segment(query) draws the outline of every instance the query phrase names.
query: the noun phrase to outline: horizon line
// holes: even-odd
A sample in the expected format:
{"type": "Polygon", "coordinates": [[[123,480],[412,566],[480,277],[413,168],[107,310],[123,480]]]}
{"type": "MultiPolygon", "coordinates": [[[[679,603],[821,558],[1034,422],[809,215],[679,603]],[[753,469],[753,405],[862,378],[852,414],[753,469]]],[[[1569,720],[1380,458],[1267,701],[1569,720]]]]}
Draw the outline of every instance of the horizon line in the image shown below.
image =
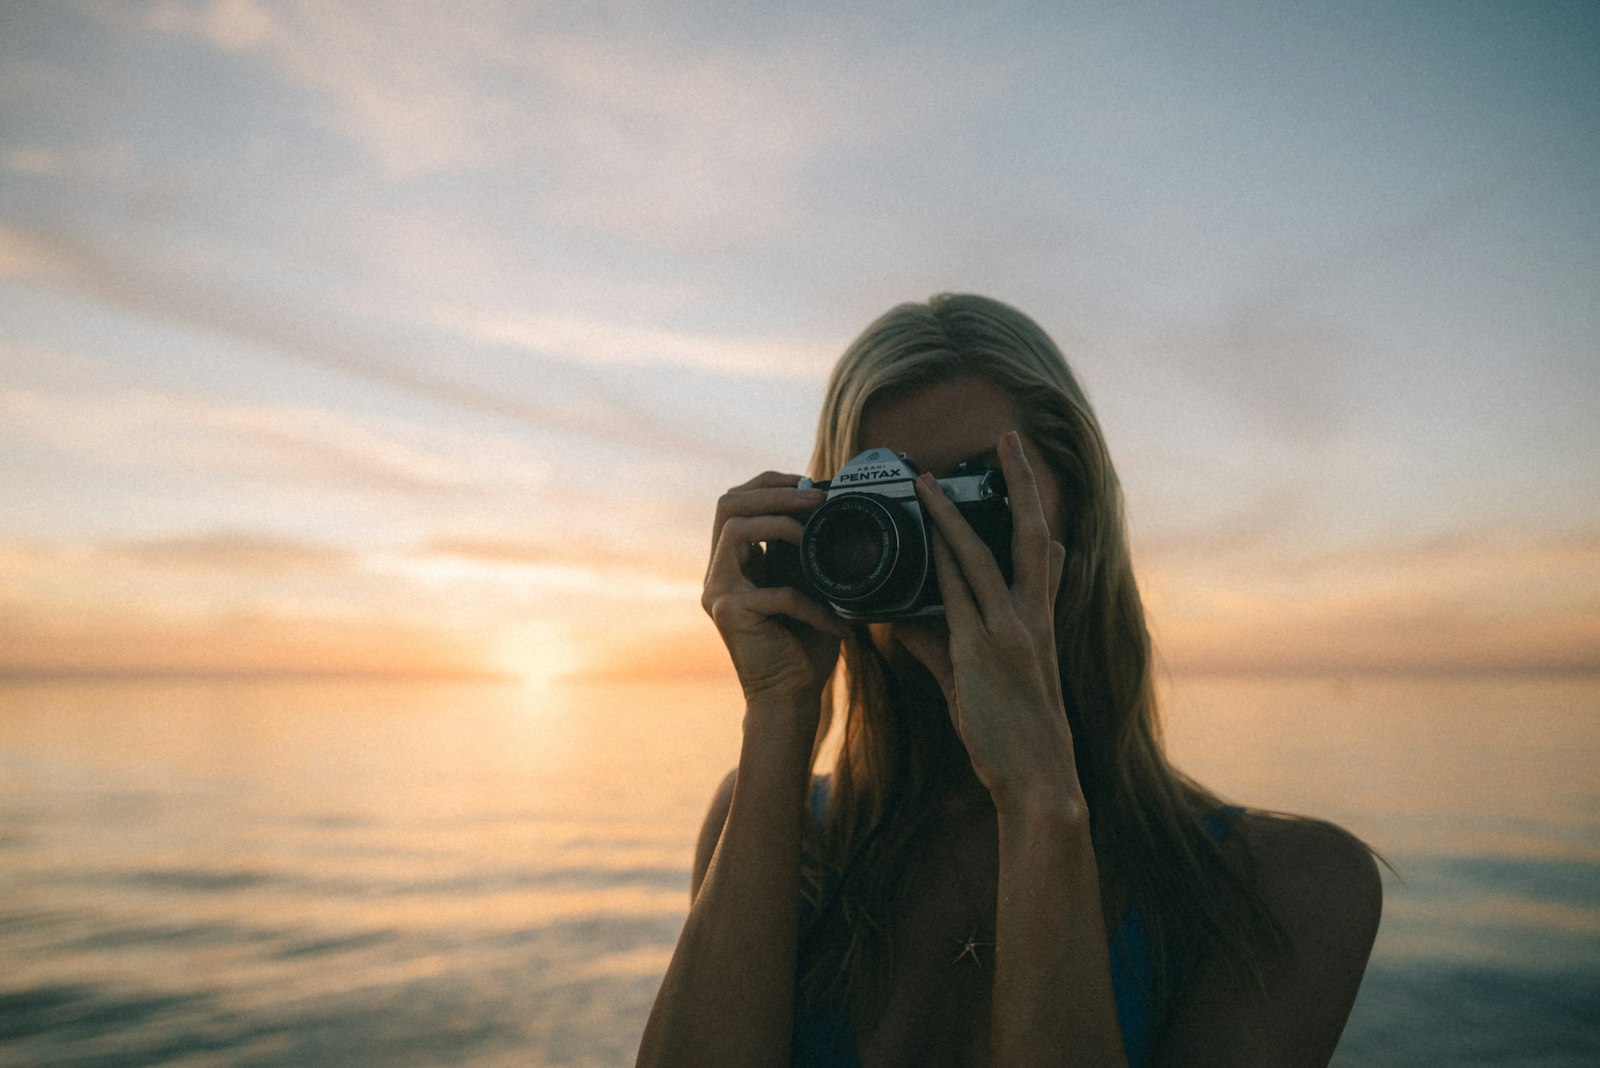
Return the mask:
{"type": "Polygon", "coordinates": [[[400,670],[228,669],[173,670],[156,668],[146,669],[46,669],[0,670],[0,684],[30,682],[109,682],[302,681],[353,682],[376,681],[403,682],[519,682],[522,677],[512,673],[482,669],[439,670],[435,671],[400,670]]]}

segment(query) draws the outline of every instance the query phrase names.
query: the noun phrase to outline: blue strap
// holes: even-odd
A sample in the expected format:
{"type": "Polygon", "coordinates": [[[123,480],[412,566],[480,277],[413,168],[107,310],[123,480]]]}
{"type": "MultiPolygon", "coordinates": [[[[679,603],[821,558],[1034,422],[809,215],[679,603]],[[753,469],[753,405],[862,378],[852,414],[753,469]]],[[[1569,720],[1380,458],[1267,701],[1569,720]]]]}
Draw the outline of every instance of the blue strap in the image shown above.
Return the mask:
{"type": "MultiPolygon", "coordinates": [[[[1124,1046],[1129,1068],[1135,1068],[1148,1063],[1153,1056],[1156,1032],[1155,979],[1154,957],[1142,913],[1130,905],[1111,941],[1110,950],[1113,989],[1124,1046]]],[[[1203,817],[1202,823],[1209,836],[1219,843],[1225,838],[1233,822],[1244,810],[1236,806],[1225,806],[1203,817]]]]}

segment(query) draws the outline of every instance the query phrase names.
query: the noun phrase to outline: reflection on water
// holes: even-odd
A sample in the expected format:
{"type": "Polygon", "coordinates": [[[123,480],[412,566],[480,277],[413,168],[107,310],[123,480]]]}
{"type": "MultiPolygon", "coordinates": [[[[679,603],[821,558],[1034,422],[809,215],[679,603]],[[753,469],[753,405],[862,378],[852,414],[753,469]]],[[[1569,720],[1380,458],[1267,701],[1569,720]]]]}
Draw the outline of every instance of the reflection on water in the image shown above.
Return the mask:
{"type": "MultiPolygon", "coordinates": [[[[248,683],[0,685],[0,1063],[31,1064],[627,1064],[685,911],[690,849],[709,792],[738,755],[738,707],[729,686],[593,687],[538,691],[487,685],[248,683]]],[[[1339,1064],[1590,1064],[1600,1040],[1591,1010],[1600,995],[1600,685],[1594,681],[1181,679],[1169,686],[1168,737],[1178,763],[1235,801],[1329,816],[1363,835],[1395,864],[1378,951],[1339,1064]]]]}
{"type": "Polygon", "coordinates": [[[724,769],[737,742],[737,717],[700,708],[703,693],[535,693],[504,686],[249,685],[13,685],[0,691],[0,802],[3,806],[0,953],[8,964],[0,989],[0,1061],[37,1063],[528,1064],[531,1050],[552,1064],[625,1064],[681,920],[687,891],[685,848],[696,826],[707,780],[724,769]],[[696,716],[697,729],[675,730],[668,710],[696,716]]]}

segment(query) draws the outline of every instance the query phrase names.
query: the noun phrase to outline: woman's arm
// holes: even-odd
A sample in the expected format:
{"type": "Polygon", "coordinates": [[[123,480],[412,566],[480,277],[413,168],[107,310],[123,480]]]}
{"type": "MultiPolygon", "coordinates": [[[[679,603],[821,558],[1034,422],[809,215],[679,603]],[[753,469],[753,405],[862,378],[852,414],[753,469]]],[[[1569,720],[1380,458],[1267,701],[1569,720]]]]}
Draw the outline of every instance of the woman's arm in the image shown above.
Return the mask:
{"type": "Polygon", "coordinates": [[[1323,822],[1246,813],[1235,822],[1227,846],[1250,852],[1263,901],[1284,930],[1288,947],[1281,954],[1260,962],[1260,985],[1218,959],[1205,963],[1189,983],[1161,1048],[1162,1065],[1319,1068],[1329,1063],[1359,988],[1381,916],[1382,888],[1375,860],[1365,845],[1342,829],[1323,822]]]}
{"type": "Polygon", "coordinates": [[[822,495],[797,489],[798,476],[767,473],[729,491],[718,503],[711,556],[702,601],[728,648],[744,690],[746,705],[739,768],[714,802],[699,844],[691,909],[645,1029],[638,1060],[639,1065],[783,1065],[788,1063],[794,1006],[800,853],[813,743],[819,719],[821,694],[848,628],[821,605],[792,589],[760,586],[761,542],[798,541],[802,526],[794,516],[815,507],[822,495]]]}
{"type": "Polygon", "coordinates": [[[925,629],[901,628],[905,645],[938,678],[976,774],[996,804],[999,838],[995,979],[990,1036],[991,1064],[1010,1066],[1077,1065],[1110,1068],[1126,1064],[1112,987],[1098,872],[1089,833],[1087,809],[1075,769],[1073,740],[1063,705],[1054,634],[1054,604],[1064,562],[1064,548],[1051,539],[1035,479],[1018,434],[1007,433],[996,448],[1011,496],[1014,579],[1008,587],[989,550],[927,476],[917,482],[918,495],[935,522],[934,555],[950,635],[944,648],[925,629]]]}
{"type": "Polygon", "coordinates": [[[1114,1066],[1125,1063],[1110,972],[1109,952],[1100,900],[1099,872],[1082,806],[1038,804],[1030,808],[999,810],[999,867],[996,968],[991,1035],[991,1062],[998,1065],[1060,1064],[1114,1066]]]}
{"type": "Polygon", "coordinates": [[[691,910],[647,1024],[638,1060],[639,1065],[787,1065],[794,1007],[799,862],[812,743],[805,712],[814,731],[816,709],[749,708],[739,768],[724,783],[712,805],[700,840],[691,910]]]}

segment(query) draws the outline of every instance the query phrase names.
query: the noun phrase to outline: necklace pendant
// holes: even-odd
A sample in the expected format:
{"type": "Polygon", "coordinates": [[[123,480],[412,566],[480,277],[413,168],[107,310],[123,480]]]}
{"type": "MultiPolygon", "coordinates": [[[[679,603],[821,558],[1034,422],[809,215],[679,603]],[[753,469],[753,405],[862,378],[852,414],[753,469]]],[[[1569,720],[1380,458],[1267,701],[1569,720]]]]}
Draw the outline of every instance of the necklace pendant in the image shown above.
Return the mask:
{"type": "Polygon", "coordinates": [[[975,924],[968,936],[964,939],[957,939],[958,943],[961,947],[959,953],[951,963],[958,964],[968,959],[981,970],[983,966],[978,953],[979,948],[993,948],[994,943],[977,941],[978,928],[975,924]]]}

